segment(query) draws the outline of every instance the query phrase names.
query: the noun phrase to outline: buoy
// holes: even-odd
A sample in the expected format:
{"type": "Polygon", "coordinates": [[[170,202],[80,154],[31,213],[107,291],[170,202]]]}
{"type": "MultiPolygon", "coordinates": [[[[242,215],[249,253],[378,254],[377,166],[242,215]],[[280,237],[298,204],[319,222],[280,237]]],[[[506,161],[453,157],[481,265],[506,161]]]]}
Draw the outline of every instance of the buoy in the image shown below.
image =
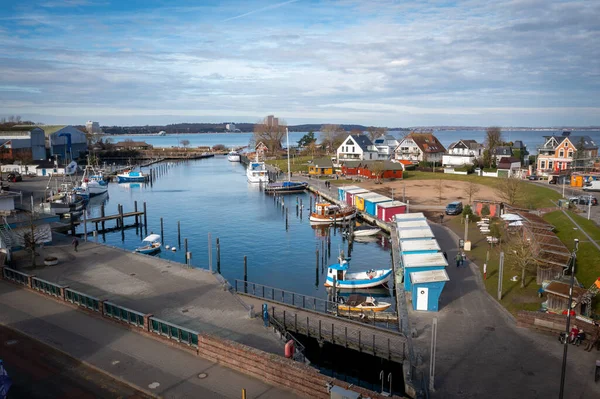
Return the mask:
{"type": "Polygon", "coordinates": [[[171,248],[169,247],[171,246],[167,245],[165,247],[167,250],[171,248]]]}
{"type": "Polygon", "coordinates": [[[176,251],[176,247],[172,247],[171,249],[172,251],[176,251]]]}

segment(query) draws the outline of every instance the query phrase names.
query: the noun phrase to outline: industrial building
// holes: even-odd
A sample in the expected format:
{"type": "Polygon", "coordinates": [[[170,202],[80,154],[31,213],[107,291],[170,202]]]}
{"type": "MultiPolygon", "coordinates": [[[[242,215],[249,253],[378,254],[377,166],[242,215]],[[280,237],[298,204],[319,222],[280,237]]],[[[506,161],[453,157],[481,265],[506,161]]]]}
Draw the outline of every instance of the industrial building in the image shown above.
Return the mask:
{"type": "Polygon", "coordinates": [[[33,125],[18,125],[0,129],[0,159],[13,159],[25,161],[28,160],[41,160],[46,159],[46,152],[44,131],[40,127],[33,125]]]}

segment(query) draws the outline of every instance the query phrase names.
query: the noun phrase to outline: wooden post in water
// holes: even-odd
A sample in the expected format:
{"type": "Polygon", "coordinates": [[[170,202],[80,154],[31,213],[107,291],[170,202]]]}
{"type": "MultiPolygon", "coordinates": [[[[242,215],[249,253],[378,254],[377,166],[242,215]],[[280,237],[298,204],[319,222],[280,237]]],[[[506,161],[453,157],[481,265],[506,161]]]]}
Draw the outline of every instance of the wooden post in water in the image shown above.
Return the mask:
{"type": "Polygon", "coordinates": [[[119,210],[120,226],[123,231],[124,228],[124,222],[123,209],[123,205],[119,205],[119,210]]]}
{"type": "Polygon", "coordinates": [[[178,221],[177,224],[177,230],[178,242],[178,246],[181,246],[180,228],[180,221],[178,221]]]}
{"type": "Polygon", "coordinates": [[[84,241],[87,242],[88,240],[87,234],[88,236],[87,229],[87,214],[86,209],[84,209],[83,214],[84,236],[84,241]]]}
{"type": "Polygon", "coordinates": [[[160,225],[161,239],[161,243],[164,244],[164,233],[163,226],[164,228],[163,223],[163,219],[161,216],[160,221],[160,225]]]}
{"type": "Polygon", "coordinates": [[[312,195],[310,195],[309,198],[309,212],[312,212],[312,195]]]}
{"type": "Polygon", "coordinates": [[[212,239],[210,231],[208,234],[208,260],[209,270],[212,274],[212,239]]]}
{"type": "Polygon", "coordinates": [[[244,255],[244,293],[247,293],[247,257],[248,256],[244,255]]]}
{"type": "Polygon", "coordinates": [[[145,233],[146,237],[148,235],[147,224],[147,211],[146,202],[144,202],[143,205],[144,223],[145,233]]]}
{"type": "Polygon", "coordinates": [[[288,224],[289,208],[286,208],[285,221],[286,231],[288,231],[289,224],[288,224]]]}
{"type": "Polygon", "coordinates": [[[137,213],[138,211],[138,206],[137,201],[134,201],[134,212],[136,213],[135,218],[135,224],[137,228],[139,220],[138,217],[137,213]]]}
{"type": "Polygon", "coordinates": [[[219,238],[216,238],[216,244],[217,268],[217,273],[221,274],[220,267],[220,242],[219,238]]]}
{"type": "Polygon", "coordinates": [[[323,273],[325,257],[324,254],[324,243],[325,242],[321,241],[321,272],[323,273]]]}
{"type": "Polygon", "coordinates": [[[315,286],[318,287],[319,281],[319,251],[317,248],[316,253],[316,279],[315,286]]]}
{"type": "Polygon", "coordinates": [[[188,250],[188,241],[186,237],[184,240],[184,245],[186,261],[186,264],[190,264],[188,262],[188,254],[187,256],[188,250]]]}
{"type": "Polygon", "coordinates": [[[101,220],[102,227],[103,232],[105,229],[105,220],[104,222],[105,214],[105,210],[104,205],[101,205],[101,216],[102,222],[101,220]]]}

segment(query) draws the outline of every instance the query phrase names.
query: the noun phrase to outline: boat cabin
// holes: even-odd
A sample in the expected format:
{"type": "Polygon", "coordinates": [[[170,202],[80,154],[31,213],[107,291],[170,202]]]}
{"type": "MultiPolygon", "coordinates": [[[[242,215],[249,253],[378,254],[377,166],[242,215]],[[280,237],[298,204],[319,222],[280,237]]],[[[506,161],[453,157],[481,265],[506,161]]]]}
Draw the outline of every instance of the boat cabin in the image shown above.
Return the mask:
{"type": "Polygon", "coordinates": [[[342,209],[338,205],[327,203],[318,203],[316,204],[315,205],[315,214],[320,215],[318,216],[334,217],[338,214],[342,213],[342,209]]]}
{"type": "Polygon", "coordinates": [[[348,264],[347,260],[343,260],[339,263],[329,265],[328,270],[328,277],[337,281],[344,281],[346,276],[346,273],[348,269],[348,264]]]}

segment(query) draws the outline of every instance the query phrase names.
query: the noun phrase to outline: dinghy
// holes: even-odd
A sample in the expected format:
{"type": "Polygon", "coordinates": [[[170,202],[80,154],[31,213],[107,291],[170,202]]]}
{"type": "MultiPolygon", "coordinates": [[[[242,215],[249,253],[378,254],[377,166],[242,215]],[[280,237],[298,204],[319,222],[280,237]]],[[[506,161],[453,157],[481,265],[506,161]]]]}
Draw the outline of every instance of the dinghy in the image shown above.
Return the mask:
{"type": "Polygon", "coordinates": [[[387,284],[392,274],[392,269],[383,269],[375,270],[373,269],[361,272],[357,272],[349,273],[348,270],[349,267],[348,260],[338,256],[339,263],[329,265],[326,280],[324,285],[329,287],[333,285],[335,277],[336,288],[343,289],[369,288],[387,284]]]}
{"type": "Polygon", "coordinates": [[[161,248],[161,236],[156,234],[151,234],[142,241],[143,245],[135,249],[135,252],[146,254],[153,254],[159,252],[161,248]]]}
{"type": "Polygon", "coordinates": [[[391,307],[391,303],[385,302],[380,302],[376,299],[370,296],[359,295],[357,294],[352,294],[346,299],[340,296],[340,303],[337,305],[338,311],[361,312],[371,311],[372,312],[381,312],[386,310],[391,307]]]}

